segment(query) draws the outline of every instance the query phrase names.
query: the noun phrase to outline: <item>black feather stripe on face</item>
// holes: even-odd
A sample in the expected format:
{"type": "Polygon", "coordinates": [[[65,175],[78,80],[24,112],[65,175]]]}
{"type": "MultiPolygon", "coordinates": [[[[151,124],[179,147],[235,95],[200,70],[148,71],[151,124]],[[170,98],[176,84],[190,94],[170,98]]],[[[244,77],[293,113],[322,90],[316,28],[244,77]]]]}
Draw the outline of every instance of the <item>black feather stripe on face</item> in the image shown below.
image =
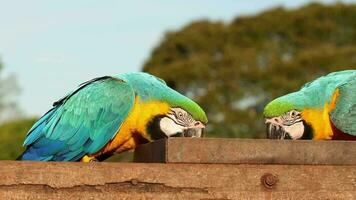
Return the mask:
{"type": "Polygon", "coordinates": [[[161,116],[156,116],[152,121],[148,123],[147,128],[146,128],[148,133],[149,133],[152,140],[156,140],[160,139],[167,138],[167,135],[161,130],[160,125],[160,121],[163,117],[167,117],[163,115],[159,115],[161,116]]]}
{"type": "Polygon", "coordinates": [[[302,119],[304,127],[304,132],[302,137],[300,138],[305,140],[309,140],[313,139],[313,132],[312,127],[303,120],[302,119]]]}

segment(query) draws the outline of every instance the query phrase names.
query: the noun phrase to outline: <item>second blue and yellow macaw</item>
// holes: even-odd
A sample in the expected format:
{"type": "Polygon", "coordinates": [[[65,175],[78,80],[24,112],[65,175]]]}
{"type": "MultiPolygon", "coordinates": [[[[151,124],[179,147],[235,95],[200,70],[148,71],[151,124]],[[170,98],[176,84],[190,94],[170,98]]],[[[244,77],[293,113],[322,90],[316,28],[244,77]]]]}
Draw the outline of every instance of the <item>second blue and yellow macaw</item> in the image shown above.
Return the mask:
{"type": "Polygon", "coordinates": [[[26,150],[18,159],[23,160],[54,161],[80,161],[87,162],[105,159],[115,153],[119,153],[134,148],[139,144],[162,138],[175,136],[200,137],[207,121],[204,111],[193,101],[168,87],[163,80],[145,73],[129,73],[120,75],[97,78],[83,84],[76,90],[54,103],[54,107],[38,120],[30,130],[24,142],[26,150]]]}
{"type": "Polygon", "coordinates": [[[346,70],[328,74],[304,85],[299,91],[285,95],[274,100],[267,105],[264,110],[264,114],[268,128],[268,133],[266,137],[276,139],[298,139],[335,140],[356,140],[356,70],[346,70]]]}

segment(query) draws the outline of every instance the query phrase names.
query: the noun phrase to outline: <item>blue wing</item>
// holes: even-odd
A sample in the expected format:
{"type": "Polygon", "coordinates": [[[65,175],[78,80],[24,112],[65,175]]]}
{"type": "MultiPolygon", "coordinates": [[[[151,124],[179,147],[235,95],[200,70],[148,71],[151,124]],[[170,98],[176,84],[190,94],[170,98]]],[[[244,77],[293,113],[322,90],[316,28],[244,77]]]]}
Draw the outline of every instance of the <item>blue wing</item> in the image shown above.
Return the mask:
{"type": "Polygon", "coordinates": [[[60,100],[54,103],[54,107],[49,111],[39,120],[34,125],[30,130],[24,142],[26,149],[21,158],[22,160],[59,161],[75,161],[81,159],[84,155],[95,153],[105,146],[116,134],[121,125],[128,115],[134,104],[135,93],[129,84],[119,79],[110,77],[101,77],[83,84],[76,90],[60,100]]]}

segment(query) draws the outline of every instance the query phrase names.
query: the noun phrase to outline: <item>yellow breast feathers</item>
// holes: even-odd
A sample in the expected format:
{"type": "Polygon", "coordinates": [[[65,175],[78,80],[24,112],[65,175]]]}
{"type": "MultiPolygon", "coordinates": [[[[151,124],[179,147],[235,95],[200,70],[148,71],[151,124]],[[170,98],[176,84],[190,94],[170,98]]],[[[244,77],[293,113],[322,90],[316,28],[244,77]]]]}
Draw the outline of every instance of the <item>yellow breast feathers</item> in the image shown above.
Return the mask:
{"type": "Polygon", "coordinates": [[[312,126],[314,133],[313,139],[321,140],[324,139],[330,139],[333,135],[333,133],[330,122],[329,113],[336,107],[336,103],[337,99],[340,94],[338,88],[334,93],[330,102],[325,104],[323,109],[319,110],[317,109],[305,109],[302,113],[302,119],[312,126]]]}
{"type": "Polygon", "coordinates": [[[146,127],[149,122],[157,115],[163,115],[167,114],[170,110],[169,104],[163,102],[155,101],[145,102],[141,102],[139,98],[136,96],[134,105],[127,118],[123,123],[119,129],[116,135],[113,139],[104,149],[104,151],[101,151],[102,153],[115,151],[119,151],[119,152],[134,148],[136,147],[137,143],[136,139],[134,134],[138,134],[142,137],[150,141],[151,139],[147,132],[146,127]]]}

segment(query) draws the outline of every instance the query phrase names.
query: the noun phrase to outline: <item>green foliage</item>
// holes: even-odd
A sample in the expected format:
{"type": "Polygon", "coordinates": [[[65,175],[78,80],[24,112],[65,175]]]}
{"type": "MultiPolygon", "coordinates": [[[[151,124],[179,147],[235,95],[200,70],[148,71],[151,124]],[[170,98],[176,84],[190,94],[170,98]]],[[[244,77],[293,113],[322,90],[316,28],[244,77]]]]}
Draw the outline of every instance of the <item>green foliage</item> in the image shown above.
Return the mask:
{"type": "Polygon", "coordinates": [[[21,153],[22,149],[22,144],[24,137],[26,133],[32,125],[35,119],[19,119],[20,112],[14,100],[14,96],[16,96],[18,89],[15,76],[9,76],[4,78],[1,74],[3,67],[0,59],[0,139],[1,137],[0,146],[0,160],[5,159],[14,159],[21,153]],[[16,118],[19,121],[15,121],[16,118]]]}
{"type": "Polygon", "coordinates": [[[267,11],[256,16],[238,17],[228,24],[220,22],[200,21],[192,23],[177,32],[168,32],[162,42],[153,50],[151,56],[145,64],[143,70],[165,79],[170,86],[196,100],[207,112],[210,121],[207,130],[207,137],[236,137],[265,138],[264,123],[262,115],[262,111],[267,102],[279,96],[297,90],[306,82],[333,71],[356,68],[356,5],[338,4],[329,6],[318,4],[311,4],[296,10],[286,10],[282,8],[277,8],[267,11]]]}
{"type": "Polygon", "coordinates": [[[1,140],[0,145],[0,160],[13,160],[17,158],[22,152],[24,150],[22,145],[27,132],[29,130],[36,120],[35,118],[31,118],[29,119],[20,119],[15,121],[7,122],[1,125],[0,126],[0,136],[1,140]]]}

